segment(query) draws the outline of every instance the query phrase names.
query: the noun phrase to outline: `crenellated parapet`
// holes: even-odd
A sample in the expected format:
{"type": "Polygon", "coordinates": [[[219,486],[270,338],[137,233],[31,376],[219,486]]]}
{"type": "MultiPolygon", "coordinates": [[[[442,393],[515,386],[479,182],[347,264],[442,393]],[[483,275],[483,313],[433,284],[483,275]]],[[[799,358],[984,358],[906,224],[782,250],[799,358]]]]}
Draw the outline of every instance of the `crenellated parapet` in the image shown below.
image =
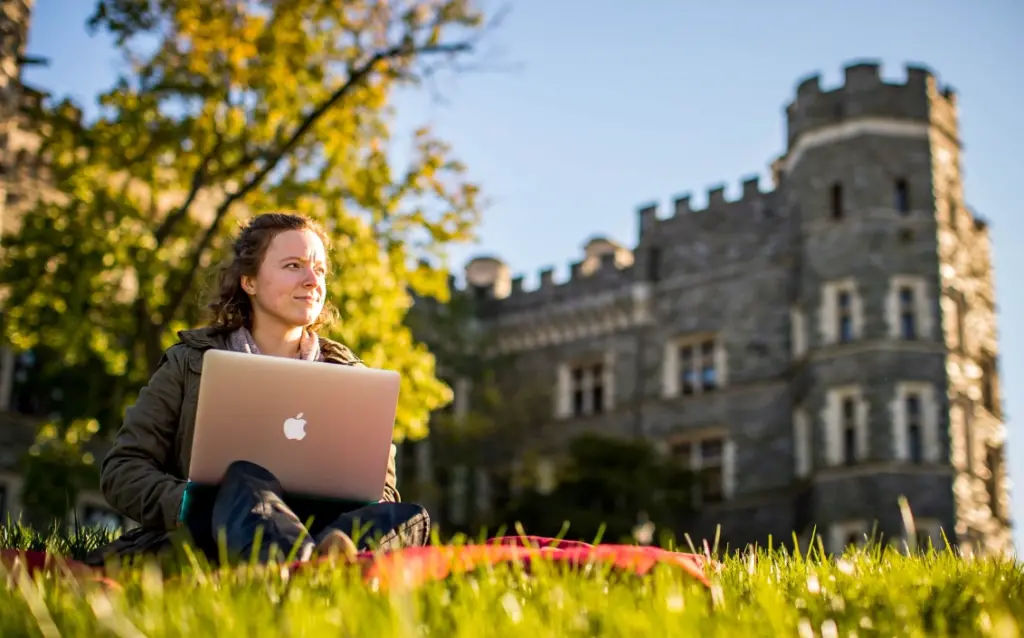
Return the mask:
{"type": "Polygon", "coordinates": [[[568,276],[562,281],[557,281],[555,268],[548,266],[539,270],[537,286],[530,288],[525,285],[526,278],[522,274],[513,276],[509,267],[505,262],[495,256],[484,256],[471,259],[465,266],[466,289],[480,298],[500,300],[502,308],[518,308],[548,301],[555,297],[568,297],[616,286],[631,280],[631,271],[633,264],[633,252],[628,248],[605,237],[597,236],[592,238],[584,245],[582,258],[568,264],[568,276]]]}
{"type": "Polygon", "coordinates": [[[741,217],[748,215],[753,219],[758,214],[771,212],[771,196],[774,191],[761,191],[759,175],[750,175],[743,178],[740,184],[739,197],[731,200],[726,194],[726,184],[718,183],[710,186],[706,192],[706,205],[702,208],[694,208],[692,201],[692,194],[688,192],[677,196],[671,202],[670,214],[661,217],[658,202],[645,203],[637,208],[638,225],[640,237],[648,237],[663,223],[691,219],[699,224],[708,218],[701,215],[714,215],[717,219],[708,219],[709,222],[718,222],[717,218],[723,215],[737,215],[741,217]]]}
{"type": "Polygon", "coordinates": [[[599,235],[584,244],[582,258],[568,264],[568,277],[561,281],[556,280],[555,268],[547,267],[540,270],[537,285],[527,289],[523,275],[512,276],[508,265],[497,257],[488,256],[472,258],[465,266],[465,288],[458,290],[454,276],[449,282],[454,292],[470,295],[481,303],[477,317],[498,330],[499,336],[495,352],[511,353],[549,347],[628,329],[649,319],[648,297],[636,290],[632,250],[599,235]]]}
{"type": "Polygon", "coordinates": [[[955,107],[955,93],[950,87],[940,87],[933,73],[925,67],[907,64],[905,81],[897,83],[885,81],[881,75],[881,65],[872,61],[861,61],[844,66],[844,84],[831,90],[822,90],[820,74],[810,75],[797,84],[795,99],[786,107],[788,144],[791,148],[800,136],[817,129],[857,118],[883,118],[889,120],[912,121],[926,123],[931,121],[935,97],[955,107]]]}

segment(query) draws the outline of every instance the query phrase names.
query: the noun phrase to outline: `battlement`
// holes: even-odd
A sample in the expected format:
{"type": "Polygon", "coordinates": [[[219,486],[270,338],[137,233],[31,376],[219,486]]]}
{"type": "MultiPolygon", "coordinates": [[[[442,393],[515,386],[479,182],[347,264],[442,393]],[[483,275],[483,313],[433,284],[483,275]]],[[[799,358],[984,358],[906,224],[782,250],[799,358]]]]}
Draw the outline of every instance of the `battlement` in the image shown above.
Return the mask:
{"type": "Polygon", "coordinates": [[[881,63],[864,59],[847,65],[843,69],[843,84],[830,90],[822,90],[821,74],[813,74],[797,83],[796,98],[786,106],[788,143],[791,147],[800,135],[815,129],[840,123],[848,119],[869,117],[929,122],[932,100],[939,99],[955,106],[955,92],[950,87],[940,87],[932,71],[922,66],[908,65],[904,67],[906,76],[903,82],[896,83],[883,80],[881,63]]]}
{"type": "MultiPolygon", "coordinates": [[[[521,275],[512,276],[507,264],[495,256],[482,256],[471,259],[465,266],[466,289],[480,297],[491,299],[506,299],[512,302],[526,295],[550,292],[561,286],[573,286],[582,282],[607,281],[608,276],[620,276],[633,266],[633,251],[605,237],[597,236],[590,239],[583,247],[583,259],[569,263],[569,277],[563,282],[555,282],[555,268],[549,266],[541,269],[538,274],[538,286],[529,290],[525,285],[525,277],[521,275]]],[[[452,276],[449,283],[453,289],[457,289],[452,276]]]]}
{"type": "MultiPolygon", "coordinates": [[[[766,231],[771,234],[771,228],[783,229],[767,213],[772,209],[774,191],[761,190],[759,175],[747,175],[732,190],[723,183],[712,184],[706,191],[706,206],[699,208],[692,205],[692,195],[685,193],[674,198],[672,214],[664,219],[658,217],[658,203],[644,204],[637,209],[641,249],[636,252],[603,236],[592,237],[583,245],[582,258],[569,262],[566,277],[556,279],[556,268],[549,266],[540,269],[535,287],[526,287],[526,277],[521,274],[513,276],[508,265],[498,257],[489,255],[472,258],[465,266],[465,291],[481,300],[500,301],[502,310],[523,309],[578,295],[583,296],[612,289],[650,276],[646,236],[659,236],[656,244],[675,244],[683,234],[688,242],[702,236],[705,230],[719,237],[731,237],[733,230],[747,229],[735,235],[739,240],[735,250],[722,251],[713,259],[735,259],[762,246],[766,231]],[[729,190],[739,195],[730,198],[729,190]]],[[[450,283],[453,292],[459,291],[453,276],[450,283]]]]}
{"type": "Polygon", "coordinates": [[[718,183],[709,186],[706,192],[706,207],[698,209],[693,208],[693,193],[685,192],[675,197],[672,201],[671,214],[666,217],[659,217],[659,206],[656,201],[643,204],[637,208],[638,224],[641,236],[649,234],[657,224],[690,215],[706,213],[720,213],[727,209],[762,210],[764,205],[764,198],[771,192],[760,190],[760,175],[752,174],[741,179],[739,192],[740,196],[736,199],[729,199],[726,194],[726,184],[718,183]]]}

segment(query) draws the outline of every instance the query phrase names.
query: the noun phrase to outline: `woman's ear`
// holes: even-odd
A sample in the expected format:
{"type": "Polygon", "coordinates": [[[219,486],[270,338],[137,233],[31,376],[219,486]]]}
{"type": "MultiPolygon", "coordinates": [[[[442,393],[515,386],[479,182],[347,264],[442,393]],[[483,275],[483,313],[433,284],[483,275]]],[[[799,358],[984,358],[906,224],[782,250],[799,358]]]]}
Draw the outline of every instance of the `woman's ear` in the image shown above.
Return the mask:
{"type": "Polygon", "coordinates": [[[252,278],[248,276],[241,276],[240,281],[241,287],[245,293],[250,295],[254,294],[255,290],[254,282],[252,278]]]}

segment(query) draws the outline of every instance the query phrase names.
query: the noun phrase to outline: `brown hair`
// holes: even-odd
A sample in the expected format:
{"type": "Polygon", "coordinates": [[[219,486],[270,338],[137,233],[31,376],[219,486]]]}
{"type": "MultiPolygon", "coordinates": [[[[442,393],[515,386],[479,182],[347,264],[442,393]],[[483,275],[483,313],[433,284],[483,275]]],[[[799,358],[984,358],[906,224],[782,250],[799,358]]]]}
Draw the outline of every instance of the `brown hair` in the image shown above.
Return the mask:
{"type": "MultiPolygon", "coordinates": [[[[250,298],[242,288],[241,282],[242,276],[256,276],[271,242],[280,233],[295,230],[308,230],[314,232],[323,242],[326,250],[328,246],[328,239],[322,227],[312,219],[301,215],[285,213],[269,213],[254,217],[241,230],[234,242],[231,260],[221,267],[208,309],[211,315],[210,326],[226,332],[233,331],[243,326],[251,329],[253,311],[250,298]]],[[[333,307],[326,301],[320,314],[308,329],[314,332],[330,324],[336,314],[333,307]]]]}

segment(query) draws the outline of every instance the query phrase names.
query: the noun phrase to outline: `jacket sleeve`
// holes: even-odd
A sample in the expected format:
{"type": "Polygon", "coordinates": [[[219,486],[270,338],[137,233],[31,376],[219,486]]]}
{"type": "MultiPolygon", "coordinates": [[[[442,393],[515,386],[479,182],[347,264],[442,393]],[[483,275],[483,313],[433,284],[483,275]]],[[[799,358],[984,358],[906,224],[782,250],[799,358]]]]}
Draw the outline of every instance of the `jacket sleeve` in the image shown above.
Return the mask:
{"type": "Polygon", "coordinates": [[[127,409],[122,426],[117,433],[111,449],[102,464],[100,482],[102,493],[110,505],[145,528],[169,530],[175,528],[185,487],[185,481],[168,473],[166,469],[176,465],[172,457],[183,396],[183,372],[184,358],[169,349],[147,385],[141,391],[136,402],[127,409]]]}
{"type": "Polygon", "coordinates": [[[393,443],[390,447],[390,455],[387,469],[382,501],[397,503],[401,502],[400,494],[397,488],[396,467],[396,458],[397,448],[393,443]]]}

